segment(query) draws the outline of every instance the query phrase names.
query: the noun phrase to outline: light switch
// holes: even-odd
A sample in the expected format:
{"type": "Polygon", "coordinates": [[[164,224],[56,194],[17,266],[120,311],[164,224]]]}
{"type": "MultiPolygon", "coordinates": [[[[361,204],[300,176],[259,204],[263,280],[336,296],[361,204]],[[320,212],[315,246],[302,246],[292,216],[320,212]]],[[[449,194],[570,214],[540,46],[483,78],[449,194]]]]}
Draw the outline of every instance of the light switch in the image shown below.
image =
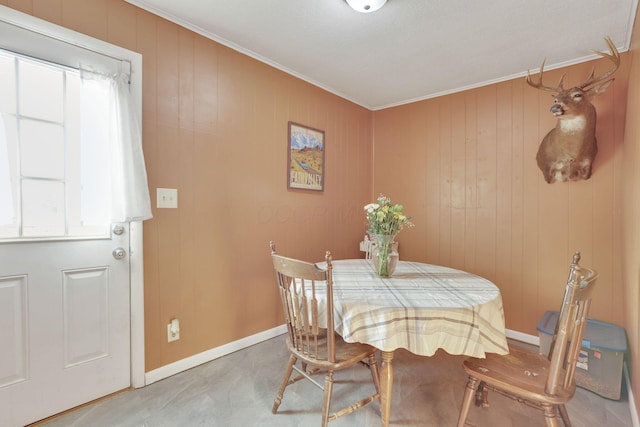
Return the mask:
{"type": "Polygon", "coordinates": [[[157,208],[178,208],[178,193],[177,189],[157,188],[157,208]]]}

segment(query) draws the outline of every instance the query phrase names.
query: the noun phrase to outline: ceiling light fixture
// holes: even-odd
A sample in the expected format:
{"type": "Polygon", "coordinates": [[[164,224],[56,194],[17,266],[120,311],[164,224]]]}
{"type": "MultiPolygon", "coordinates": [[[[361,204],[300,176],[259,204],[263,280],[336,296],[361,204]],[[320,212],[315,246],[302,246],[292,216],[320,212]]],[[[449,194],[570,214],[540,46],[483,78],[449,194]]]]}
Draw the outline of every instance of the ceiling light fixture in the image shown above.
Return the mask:
{"type": "Polygon", "coordinates": [[[366,13],[374,12],[384,6],[387,0],[346,0],[350,7],[359,12],[366,13]]]}

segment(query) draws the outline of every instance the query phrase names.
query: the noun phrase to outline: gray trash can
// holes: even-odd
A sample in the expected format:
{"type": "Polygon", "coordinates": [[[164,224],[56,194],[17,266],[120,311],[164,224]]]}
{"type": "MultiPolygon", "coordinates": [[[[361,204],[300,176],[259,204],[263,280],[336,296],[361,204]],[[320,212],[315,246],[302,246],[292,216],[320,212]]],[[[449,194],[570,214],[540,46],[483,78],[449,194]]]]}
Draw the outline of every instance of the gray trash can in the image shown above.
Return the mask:
{"type": "MultiPolygon", "coordinates": [[[[588,319],[575,375],[576,385],[594,392],[606,398],[620,400],[624,357],[627,350],[627,343],[625,330],[621,326],[592,319],[588,319]]],[[[548,355],[559,314],[557,311],[546,311],[537,327],[540,339],[540,354],[548,355]]]]}

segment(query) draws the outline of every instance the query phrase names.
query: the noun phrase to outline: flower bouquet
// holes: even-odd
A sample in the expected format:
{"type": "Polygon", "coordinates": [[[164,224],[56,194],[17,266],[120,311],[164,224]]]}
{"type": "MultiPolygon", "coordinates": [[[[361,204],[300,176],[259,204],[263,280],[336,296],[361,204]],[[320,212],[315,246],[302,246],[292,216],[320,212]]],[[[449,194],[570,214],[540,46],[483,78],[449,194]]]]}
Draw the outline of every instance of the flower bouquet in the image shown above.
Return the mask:
{"type": "Polygon", "coordinates": [[[366,215],[369,234],[375,239],[375,245],[373,249],[372,258],[378,274],[383,277],[388,277],[392,274],[398,259],[398,255],[397,250],[394,250],[394,242],[396,235],[403,229],[415,226],[411,221],[411,217],[405,215],[403,205],[399,204],[393,204],[390,198],[380,195],[375,203],[367,204],[364,208],[366,215]]]}

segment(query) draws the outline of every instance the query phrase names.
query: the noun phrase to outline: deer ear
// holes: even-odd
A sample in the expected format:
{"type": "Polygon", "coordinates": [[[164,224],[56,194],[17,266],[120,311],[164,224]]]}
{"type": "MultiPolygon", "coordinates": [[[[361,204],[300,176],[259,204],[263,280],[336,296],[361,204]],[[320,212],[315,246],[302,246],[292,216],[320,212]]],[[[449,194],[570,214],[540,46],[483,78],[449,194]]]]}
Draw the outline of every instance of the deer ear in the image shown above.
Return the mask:
{"type": "Polygon", "coordinates": [[[588,90],[587,93],[590,96],[596,96],[601,94],[605,92],[615,79],[612,79],[605,82],[595,86],[588,90]]]}

